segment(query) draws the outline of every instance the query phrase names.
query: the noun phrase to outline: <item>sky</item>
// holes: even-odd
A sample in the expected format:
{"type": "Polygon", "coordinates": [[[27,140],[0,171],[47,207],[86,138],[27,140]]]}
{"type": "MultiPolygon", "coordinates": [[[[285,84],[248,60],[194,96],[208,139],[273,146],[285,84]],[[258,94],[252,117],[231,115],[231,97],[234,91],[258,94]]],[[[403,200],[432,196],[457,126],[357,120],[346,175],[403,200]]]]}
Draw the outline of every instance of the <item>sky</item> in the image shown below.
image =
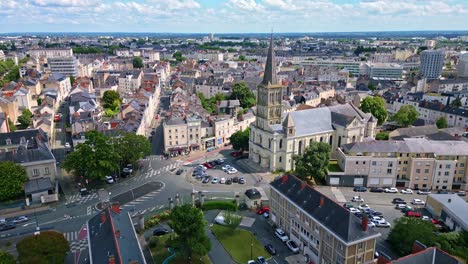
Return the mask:
{"type": "Polygon", "coordinates": [[[342,32],[365,31],[400,31],[423,30],[468,30],[468,0],[263,0],[0,0],[0,33],[17,32],[152,32],[197,33],[251,33],[278,32],[342,32]]]}

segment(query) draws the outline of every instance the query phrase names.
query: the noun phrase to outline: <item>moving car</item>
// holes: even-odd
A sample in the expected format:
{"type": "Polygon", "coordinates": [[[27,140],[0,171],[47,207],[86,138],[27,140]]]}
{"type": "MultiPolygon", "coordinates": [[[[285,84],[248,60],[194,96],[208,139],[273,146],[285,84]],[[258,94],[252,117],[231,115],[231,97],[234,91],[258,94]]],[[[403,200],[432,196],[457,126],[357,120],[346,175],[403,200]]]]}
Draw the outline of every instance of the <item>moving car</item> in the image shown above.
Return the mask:
{"type": "Polygon", "coordinates": [[[158,228],[153,231],[153,236],[161,236],[165,235],[169,233],[169,230],[168,230],[164,228],[158,228]]]}
{"type": "Polygon", "coordinates": [[[420,189],[422,190],[418,190],[417,193],[417,194],[422,195],[426,195],[431,194],[431,191],[426,189],[420,189]]]}
{"type": "Polygon", "coordinates": [[[356,192],[366,192],[367,190],[367,188],[363,186],[357,186],[353,188],[353,191],[356,192]]]}
{"type": "Polygon", "coordinates": [[[371,188],[370,191],[371,192],[380,193],[384,192],[384,189],[380,188],[373,187],[375,188],[371,188]]]}
{"type": "Polygon", "coordinates": [[[291,240],[288,240],[286,243],[287,247],[294,253],[297,254],[295,253],[299,253],[299,248],[295,242],[291,240]]]}
{"type": "Polygon", "coordinates": [[[259,209],[259,211],[258,209],[256,213],[259,215],[264,214],[262,213],[269,212],[270,210],[270,208],[268,207],[263,207],[259,209]]]}
{"type": "Polygon", "coordinates": [[[425,203],[425,202],[419,199],[413,199],[411,203],[411,204],[416,205],[424,205],[425,203]]]}
{"type": "Polygon", "coordinates": [[[406,204],[406,201],[401,198],[397,198],[399,197],[395,198],[392,200],[393,205],[394,204],[406,204]]]}
{"type": "Polygon", "coordinates": [[[272,255],[276,255],[277,253],[276,249],[274,248],[272,244],[268,244],[264,246],[266,247],[265,248],[268,252],[269,253],[272,255]]]}
{"type": "Polygon", "coordinates": [[[410,189],[402,189],[400,192],[403,194],[411,194],[414,192],[410,189]]]}
{"type": "Polygon", "coordinates": [[[112,176],[105,176],[105,179],[108,184],[110,184],[114,183],[114,180],[112,176]]]}
{"type": "Polygon", "coordinates": [[[260,264],[268,264],[263,256],[259,256],[258,258],[257,256],[257,263],[260,264]]]}
{"type": "Polygon", "coordinates": [[[420,218],[421,216],[422,215],[418,212],[412,211],[407,211],[405,214],[406,217],[415,217],[420,218]]]}
{"type": "Polygon", "coordinates": [[[4,231],[9,230],[16,228],[16,226],[12,224],[4,224],[6,225],[1,225],[0,227],[0,231],[4,231]]]}
{"type": "Polygon", "coordinates": [[[390,187],[392,188],[385,188],[385,193],[398,193],[398,189],[394,187],[390,187]]]}
{"type": "Polygon", "coordinates": [[[283,242],[285,242],[289,240],[289,238],[282,229],[279,228],[275,230],[275,235],[283,242]]]}
{"type": "Polygon", "coordinates": [[[364,199],[359,196],[353,196],[351,200],[353,202],[364,202],[364,199]]]}
{"type": "Polygon", "coordinates": [[[13,220],[12,223],[15,224],[16,224],[29,221],[28,217],[26,216],[19,216],[13,220]]]}

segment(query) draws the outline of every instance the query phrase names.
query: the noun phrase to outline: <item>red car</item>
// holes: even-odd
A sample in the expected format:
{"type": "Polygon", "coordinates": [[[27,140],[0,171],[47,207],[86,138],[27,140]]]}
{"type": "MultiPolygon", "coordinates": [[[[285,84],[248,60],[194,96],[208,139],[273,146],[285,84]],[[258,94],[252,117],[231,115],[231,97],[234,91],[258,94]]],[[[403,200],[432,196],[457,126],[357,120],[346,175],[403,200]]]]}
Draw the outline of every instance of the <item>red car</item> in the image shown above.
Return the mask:
{"type": "Polygon", "coordinates": [[[242,152],[238,151],[236,152],[231,152],[230,155],[234,157],[238,157],[242,155],[242,152]]]}
{"type": "Polygon", "coordinates": [[[415,217],[420,218],[421,216],[421,214],[419,212],[409,211],[407,213],[406,211],[406,216],[409,217],[415,217]]]}
{"type": "Polygon", "coordinates": [[[256,213],[260,215],[265,214],[263,213],[268,212],[270,211],[269,207],[262,207],[261,209],[257,210],[257,211],[256,213]]]}
{"type": "Polygon", "coordinates": [[[213,164],[212,166],[211,164],[207,162],[208,163],[205,163],[202,165],[209,169],[213,168],[213,164]]]}

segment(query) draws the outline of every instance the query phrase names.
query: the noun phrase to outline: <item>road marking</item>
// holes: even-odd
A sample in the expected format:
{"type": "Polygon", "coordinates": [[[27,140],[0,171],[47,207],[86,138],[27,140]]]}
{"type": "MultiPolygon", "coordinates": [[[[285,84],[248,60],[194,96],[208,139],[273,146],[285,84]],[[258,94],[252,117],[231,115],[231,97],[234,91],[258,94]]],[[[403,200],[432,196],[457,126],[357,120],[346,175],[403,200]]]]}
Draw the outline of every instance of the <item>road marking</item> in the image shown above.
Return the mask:
{"type": "Polygon", "coordinates": [[[93,210],[92,206],[88,206],[87,209],[87,215],[91,215],[93,210]]]}

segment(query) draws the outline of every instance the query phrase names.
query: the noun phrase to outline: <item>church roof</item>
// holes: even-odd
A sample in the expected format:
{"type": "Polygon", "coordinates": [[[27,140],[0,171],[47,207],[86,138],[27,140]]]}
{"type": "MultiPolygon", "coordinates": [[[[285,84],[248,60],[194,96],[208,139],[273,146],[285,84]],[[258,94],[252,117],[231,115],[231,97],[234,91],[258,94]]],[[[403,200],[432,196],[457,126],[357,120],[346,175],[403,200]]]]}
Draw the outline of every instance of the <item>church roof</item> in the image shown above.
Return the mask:
{"type": "Polygon", "coordinates": [[[307,110],[290,112],[286,117],[286,120],[290,115],[295,126],[295,136],[311,135],[328,131],[333,131],[331,116],[331,111],[326,107],[321,107],[307,110]]]}
{"type": "Polygon", "coordinates": [[[283,122],[283,126],[286,127],[292,127],[294,126],[294,122],[292,116],[288,114],[284,120],[283,122]]]}
{"type": "Polygon", "coordinates": [[[270,42],[265,68],[262,84],[266,86],[269,84],[278,84],[278,81],[276,71],[276,66],[274,48],[273,37],[271,37],[270,42]]]}

